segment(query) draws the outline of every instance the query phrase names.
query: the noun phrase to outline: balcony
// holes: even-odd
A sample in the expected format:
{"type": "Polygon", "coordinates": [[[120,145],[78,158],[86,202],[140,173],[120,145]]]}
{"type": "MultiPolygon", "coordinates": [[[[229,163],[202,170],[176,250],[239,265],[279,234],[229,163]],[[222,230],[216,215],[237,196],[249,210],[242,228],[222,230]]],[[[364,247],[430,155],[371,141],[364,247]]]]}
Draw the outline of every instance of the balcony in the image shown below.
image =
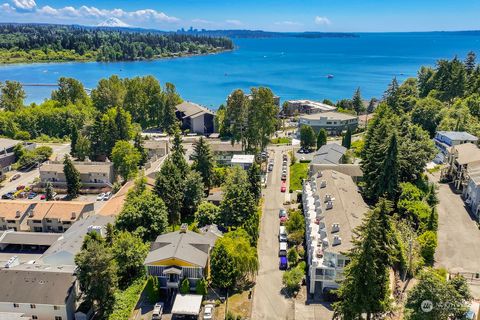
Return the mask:
{"type": "Polygon", "coordinates": [[[168,289],[173,288],[178,289],[179,287],[179,281],[170,281],[168,280],[166,284],[167,284],[167,287],[168,289]]]}

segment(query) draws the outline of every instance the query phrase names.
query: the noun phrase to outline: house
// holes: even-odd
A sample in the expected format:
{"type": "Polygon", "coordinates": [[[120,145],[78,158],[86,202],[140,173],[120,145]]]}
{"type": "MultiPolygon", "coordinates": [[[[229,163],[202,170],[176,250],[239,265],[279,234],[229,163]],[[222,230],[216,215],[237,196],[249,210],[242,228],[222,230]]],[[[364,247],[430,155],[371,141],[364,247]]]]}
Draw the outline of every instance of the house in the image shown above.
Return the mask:
{"type": "Polygon", "coordinates": [[[89,232],[98,232],[100,235],[105,236],[105,226],[109,223],[113,224],[116,218],[112,216],[92,215],[88,217],[81,219],[76,222],[54,243],[38,258],[36,263],[59,266],[65,265],[74,266],[75,264],[74,260],[75,256],[81,249],[85,235],[89,232]]]}
{"type": "Polygon", "coordinates": [[[349,127],[353,132],[358,126],[358,117],[353,115],[337,112],[326,112],[322,113],[318,113],[314,114],[303,115],[299,117],[298,126],[299,130],[302,125],[310,126],[317,132],[321,129],[325,129],[329,135],[340,135],[344,131],[346,131],[349,127]]]}
{"type": "Polygon", "coordinates": [[[242,154],[237,154],[232,157],[231,162],[231,166],[239,166],[243,169],[246,170],[250,168],[253,164],[255,161],[255,157],[254,155],[242,154]]]}
{"type": "Polygon", "coordinates": [[[0,203],[0,230],[13,230],[18,231],[23,230],[27,230],[28,228],[25,224],[26,220],[25,220],[28,215],[30,210],[33,208],[34,204],[30,202],[22,201],[2,200],[0,203]]]}
{"type": "Polygon", "coordinates": [[[359,164],[311,164],[309,168],[309,175],[316,174],[323,171],[328,170],[336,171],[351,177],[354,182],[360,181],[363,176],[363,172],[359,164]]]}
{"type": "Polygon", "coordinates": [[[176,106],[176,114],[177,118],[181,121],[183,130],[188,130],[193,133],[204,134],[209,134],[214,132],[214,123],[215,113],[207,108],[197,104],[185,101],[180,104],[176,106]]]}
{"type": "MultiPolygon", "coordinates": [[[[114,181],[114,174],[113,163],[109,162],[73,161],[75,168],[79,171],[82,187],[95,187],[100,188],[107,187],[111,187],[114,181]]],[[[51,182],[54,187],[65,188],[67,184],[64,172],[63,171],[64,166],[63,161],[50,161],[43,164],[40,168],[40,180],[43,187],[47,182],[51,182]]]]}
{"type": "Polygon", "coordinates": [[[70,228],[77,220],[81,219],[89,213],[93,213],[94,209],[94,203],[88,202],[55,201],[54,201],[48,202],[37,202],[29,212],[27,219],[27,224],[30,230],[36,232],[64,232],[70,228]]]}
{"type": "Polygon", "coordinates": [[[156,140],[145,140],[143,144],[144,149],[147,150],[149,159],[156,157],[162,157],[169,153],[169,143],[168,139],[163,139],[159,140],[155,139],[156,140]]]}
{"type": "Polygon", "coordinates": [[[321,148],[316,151],[310,164],[338,164],[343,163],[345,153],[347,152],[347,148],[335,143],[331,143],[322,146],[321,148]]]}
{"type": "Polygon", "coordinates": [[[215,161],[220,165],[225,165],[229,166],[231,164],[231,160],[234,155],[243,154],[243,148],[242,144],[237,143],[233,145],[229,142],[210,142],[210,148],[213,154],[215,161]]]}
{"type": "Polygon", "coordinates": [[[0,295],[0,313],[10,313],[23,314],[27,319],[48,320],[73,320],[76,307],[76,300],[78,293],[76,279],[74,274],[75,270],[75,266],[59,266],[28,264],[23,264],[15,266],[2,268],[0,270],[0,282],[1,286],[0,295]]]}
{"type": "Polygon", "coordinates": [[[361,224],[364,215],[369,209],[358,192],[356,184],[350,176],[331,170],[325,170],[312,175],[309,180],[305,180],[303,187],[303,208],[306,224],[306,238],[308,273],[308,293],[316,295],[321,294],[325,288],[338,288],[339,282],[343,277],[343,269],[349,262],[349,258],[343,254],[354,247],[351,241],[354,229],[361,224]]]}
{"type": "Polygon", "coordinates": [[[148,274],[158,277],[160,288],[167,290],[169,292],[177,292],[181,281],[185,278],[189,279],[191,288],[195,288],[197,281],[208,276],[209,268],[209,260],[210,252],[219,234],[209,231],[203,234],[189,231],[186,225],[183,225],[179,231],[167,233],[159,236],[156,239],[151,245],[150,251],[145,259],[145,263],[148,274]]]}
{"type": "Polygon", "coordinates": [[[463,191],[463,198],[465,199],[465,203],[475,217],[478,223],[480,220],[480,166],[477,166],[474,171],[469,171],[469,179],[467,182],[466,186],[463,191]]]}
{"type": "Polygon", "coordinates": [[[336,111],[336,107],[325,104],[320,102],[309,100],[290,100],[285,102],[283,106],[282,113],[285,116],[292,116],[298,114],[312,114],[332,111],[336,111]]]}
{"type": "Polygon", "coordinates": [[[478,144],[478,138],[466,132],[448,131],[437,131],[433,140],[436,146],[440,153],[436,157],[438,163],[443,163],[450,155],[451,147],[462,144],[467,143],[478,144]]]}
{"type": "Polygon", "coordinates": [[[3,173],[9,171],[11,168],[11,166],[16,160],[14,152],[15,145],[22,144],[26,150],[31,150],[35,149],[36,145],[35,143],[26,142],[22,141],[5,138],[0,138],[0,168],[3,173]]]}
{"type": "Polygon", "coordinates": [[[463,190],[469,179],[469,171],[472,171],[474,167],[480,166],[480,150],[474,143],[465,143],[463,144],[455,145],[451,147],[446,162],[447,166],[442,169],[441,174],[441,180],[453,182],[456,190],[458,191],[463,190]]]}
{"type": "Polygon", "coordinates": [[[209,190],[209,194],[205,200],[217,206],[219,206],[221,203],[223,199],[223,191],[220,189],[222,188],[214,188],[209,190]]]}

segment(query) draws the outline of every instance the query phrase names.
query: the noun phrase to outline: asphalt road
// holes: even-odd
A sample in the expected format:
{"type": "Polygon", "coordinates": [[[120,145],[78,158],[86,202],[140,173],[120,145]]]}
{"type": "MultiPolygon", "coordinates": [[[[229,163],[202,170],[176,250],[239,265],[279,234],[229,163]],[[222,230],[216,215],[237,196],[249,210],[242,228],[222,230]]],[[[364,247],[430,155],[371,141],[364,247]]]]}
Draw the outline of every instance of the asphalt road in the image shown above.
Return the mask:
{"type": "Polygon", "coordinates": [[[275,159],[274,169],[269,175],[267,187],[264,191],[264,208],[261,223],[260,235],[258,245],[259,265],[259,271],[256,282],[254,293],[252,312],[252,319],[294,319],[294,313],[293,301],[285,297],[282,293],[282,277],[283,271],[279,270],[278,245],[279,247],[278,236],[279,222],[278,215],[279,209],[283,207],[283,202],[285,201],[286,193],[280,193],[281,180],[282,150],[288,150],[279,146],[271,149],[270,155],[275,159]]]}

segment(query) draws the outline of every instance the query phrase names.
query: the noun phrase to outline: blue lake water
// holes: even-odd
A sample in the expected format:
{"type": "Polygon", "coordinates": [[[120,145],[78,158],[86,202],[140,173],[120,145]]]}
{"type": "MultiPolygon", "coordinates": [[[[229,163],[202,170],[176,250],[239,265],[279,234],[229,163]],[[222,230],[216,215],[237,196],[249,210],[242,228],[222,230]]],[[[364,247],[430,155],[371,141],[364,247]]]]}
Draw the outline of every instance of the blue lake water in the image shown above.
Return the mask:
{"type": "MultiPolygon", "coordinates": [[[[152,61],[101,63],[59,63],[10,65],[0,66],[0,81],[15,80],[25,83],[56,83],[57,79],[62,76],[78,78],[88,88],[94,87],[99,79],[115,74],[124,77],[153,75],[163,82],[173,82],[184,99],[200,103],[216,109],[232,90],[239,88],[246,90],[254,86],[269,86],[282,100],[291,99],[312,99],[321,100],[325,98],[333,100],[351,97],[356,88],[360,87],[364,98],[381,97],[386,87],[394,76],[401,80],[414,76],[421,65],[434,65],[436,60],[457,55],[463,59],[469,50],[474,50],[480,55],[480,34],[444,33],[385,33],[383,34],[362,34],[357,38],[327,38],[313,39],[299,38],[235,39],[236,50],[215,55],[202,56],[152,61]],[[334,79],[327,79],[328,74],[334,75],[334,79]]],[[[40,102],[51,94],[52,87],[26,87],[28,102],[40,102]]]]}

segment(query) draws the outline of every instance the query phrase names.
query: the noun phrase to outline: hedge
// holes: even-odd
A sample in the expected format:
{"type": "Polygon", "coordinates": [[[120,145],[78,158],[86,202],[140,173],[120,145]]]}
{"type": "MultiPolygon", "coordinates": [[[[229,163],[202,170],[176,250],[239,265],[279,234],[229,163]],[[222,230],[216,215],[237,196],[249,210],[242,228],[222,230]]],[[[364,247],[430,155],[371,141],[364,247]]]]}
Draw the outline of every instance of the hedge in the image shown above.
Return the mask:
{"type": "Polygon", "coordinates": [[[108,320],[124,320],[129,318],[134,309],[147,282],[145,279],[139,279],[126,289],[122,291],[118,290],[115,294],[115,303],[113,308],[113,312],[109,315],[108,320]]]}

